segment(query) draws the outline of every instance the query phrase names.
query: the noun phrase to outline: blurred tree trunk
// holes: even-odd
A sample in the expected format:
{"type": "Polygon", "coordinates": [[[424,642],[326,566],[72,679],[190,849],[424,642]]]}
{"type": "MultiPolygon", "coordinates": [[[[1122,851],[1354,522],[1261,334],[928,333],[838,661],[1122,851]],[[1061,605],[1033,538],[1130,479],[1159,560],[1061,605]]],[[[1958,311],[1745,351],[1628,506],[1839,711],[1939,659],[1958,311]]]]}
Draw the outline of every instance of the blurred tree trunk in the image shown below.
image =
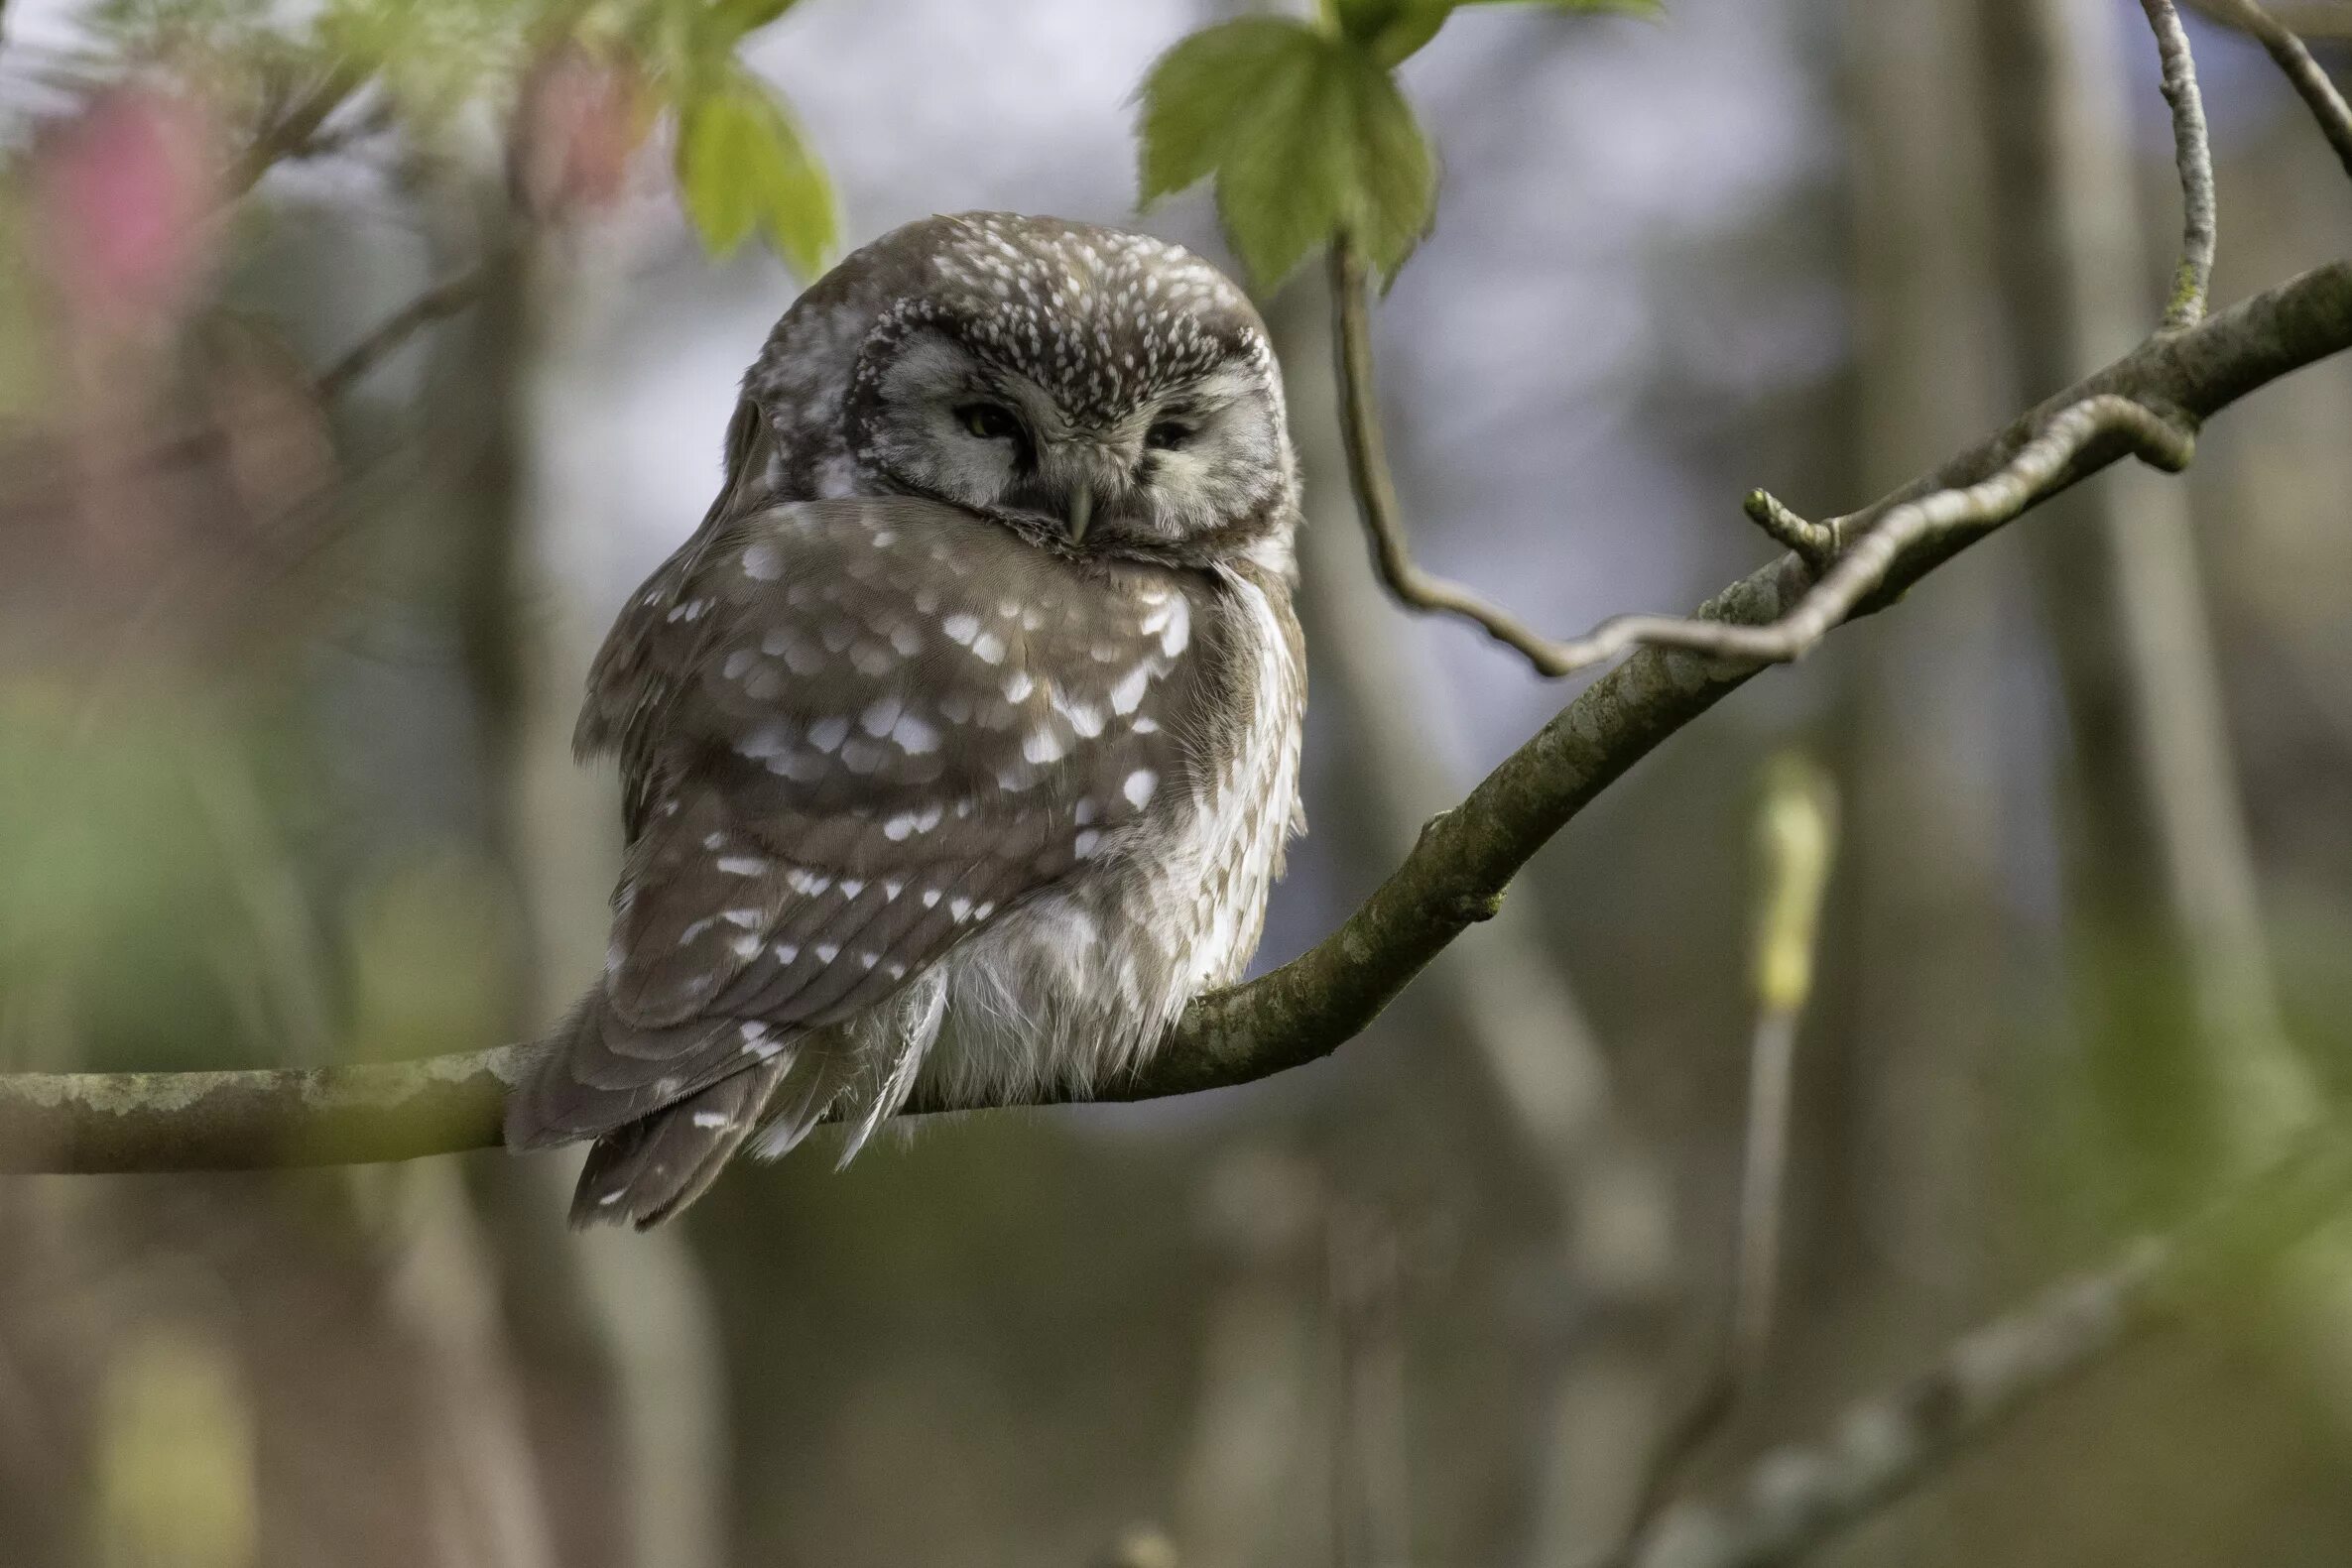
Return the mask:
{"type": "MultiPolygon", "coordinates": [[[[524,539],[515,563],[514,594],[535,612],[525,620],[513,765],[508,782],[512,839],[535,944],[530,1017],[543,1029],[600,973],[619,863],[618,803],[610,777],[575,763],[570,740],[585,673],[604,633],[603,586],[590,569],[604,559],[605,515],[594,476],[573,469],[598,436],[574,422],[611,408],[610,399],[564,398],[564,390],[593,375],[586,351],[616,297],[626,260],[606,251],[546,262],[539,292],[544,317],[527,383],[533,453],[517,508],[524,539]]],[[[611,1363],[631,1568],[718,1568],[727,1558],[731,1455],[726,1424],[725,1374],[709,1285],[682,1225],[641,1235],[604,1229],[570,1237],[571,1273],[611,1363]]],[[[573,1161],[537,1159],[535,1198],[551,1216],[567,1210],[573,1161]]],[[[695,519],[681,517],[681,540],[695,519]]]]}
{"type": "MultiPolygon", "coordinates": [[[[2282,1031],[2197,556],[2188,486],[2134,467],[2074,496],[2032,537],[2073,738],[2067,806],[2068,882],[2077,905],[2092,1048],[2130,1053],[2115,1071],[2144,1073],[2168,1053],[2206,1090],[2168,1108],[2198,1120],[2228,1161],[2256,1158],[2311,1114],[2313,1083],[2282,1031]]],[[[2016,220],[2006,226],[2022,394],[2034,396],[2122,351],[2147,333],[2153,294],[2137,164],[2130,141],[2130,73],[2117,15],[2097,0],[2000,0],[2008,47],[1992,76],[2008,135],[2003,168],[2016,220]]]]}
{"type": "MultiPolygon", "coordinates": [[[[446,1161],[423,1161],[390,1172],[402,1232],[411,1237],[392,1300],[428,1357],[429,1381],[449,1430],[437,1446],[442,1489],[434,1504],[443,1558],[454,1568],[536,1568],[558,1561],[546,1492],[508,1343],[503,1281],[461,1173],[446,1161]]],[[[516,622],[511,608],[516,481],[514,390],[527,340],[521,262],[504,251],[503,219],[492,215],[488,279],[465,330],[447,334],[431,373],[426,450],[448,461],[444,578],[474,724],[484,812],[483,855],[502,869],[508,857],[497,792],[509,767],[519,685],[516,622]]],[[[510,1025],[518,1019],[528,977],[510,973],[497,1004],[510,1025]]]]}
{"type": "MultiPolygon", "coordinates": [[[[1988,1295],[1986,1190],[1996,1051],[2016,1022],[2000,1012],[2004,846],[2013,837],[2001,769],[2005,678],[2011,659],[2010,559],[1991,550],[1925,589],[1855,651],[1858,707],[1850,769],[1853,1003],[1847,1064],[1854,1116],[1845,1200],[1867,1257],[1850,1260],[1913,1309],[1913,1330],[1931,1333],[1973,1317],[1988,1295]]],[[[1858,0],[1847,8],[1853,113],[1858,495],[1878,494],[1902,482],[1964,432],[1992,425],[2005,414],[1986,180],[1986,123],[1977,81],[1979,0],[1858,0]]]]}
{"type": "MultiPolygon", "coordinates": [[[[1524,879],[1474,938],[1440,955],[1418,984],[1432,1035],[1468,1048],[1520,1157],[1544,1182],[1558,1253],[1539,1270],[1562,1295],[1563,1348],[1543,1351],[1549,1366],[1528,1417],[1536,1433],[1525,1538],[1511,1550],[1529,1565],[1575,1561],[1615,1538],[1644,1477],[1642,1434],[1659,1425],[1660,1360],[1672,1277],[1668,1198],[1652,1157],[1617,1113],[1606,1064],[1549,944],[1552,926],[1536,886],[1524,879]]],[[[1460,739],[1412,651],[1419,633],[1412,613],[1391,602],[1375,578],[1349,490],[1339,423],[1328,290],[1318,277],[1288,290],[1274,322],[1302,471],[1301,591],[1321,712],[1339,714],[1354,817],[1333,827],[1371,864],[1390,865],[1412,845],[1424,822],[1463,794],[1460,739]]]]}
{"type": "MultiPolygon", "coordinates": [[[[1840,1400],[1913,1364],[1998,1299],[2000,1091],[2022,1005],[2006,922],[2008,852],[2020,836],[2003,754],[2014,741],[2014,557],[1996,548],[1957,562],[1893,615],[1859,629],[1842,655],[1849,716],[1835,758],[1845,803],[1840,896],[1825,933],[1824,983],[1798,1068],[1788,1233],[1789,1306],[1725,1457],[1807,1425],[1840,1400]]],[[[1982,0],[1851,0],[1841,7],[1848,125],[1855,344],[1851,494],[1881,494],[1932,463],[1951,443],[2007,418],[1986,175],[1988,130],[1976,72],[1982,0]]],[[[1948,1533],[1941,1506],[1928,1497],[1898,1515],[1899,1538],[1917,1544],[1948,1533]]]]}

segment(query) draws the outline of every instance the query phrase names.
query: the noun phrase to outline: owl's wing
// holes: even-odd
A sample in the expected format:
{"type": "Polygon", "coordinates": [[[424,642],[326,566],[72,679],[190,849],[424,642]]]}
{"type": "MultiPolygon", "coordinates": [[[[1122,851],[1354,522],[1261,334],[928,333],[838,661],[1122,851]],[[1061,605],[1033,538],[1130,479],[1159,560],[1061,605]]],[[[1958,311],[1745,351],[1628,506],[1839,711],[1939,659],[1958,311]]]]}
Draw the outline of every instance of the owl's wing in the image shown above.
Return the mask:
{"type": "Polygon", "coordinates": [[[724,477],[718,493],[693,536],[653,573],[617,616],[590,668],[585,701],[575,727],[573,748],[580,761],[615,752],[622,762],[624,827],[632,844],[644,828],[662,717],[681,675],[690,669],[703,629],[692,624],[679,610],[691,596],[686,591],[724,520],[744,515],[773,444],[773,430],[758,402],[747,397],[738,402],[726,436],[724,477]]]}
{"type": "Polygon", "coordinates": [[[1000,526],[934,502],[887,498],[779,505],[718,526],[639,621],[645,636],[622,663],[609,651],[599,669],[627,669],[626,689],[597,691],[594,735],[621,748],[637,824],[602,991],[603,1027],[574,1034],[566,1074],[578,1092],[537,1112],[542,1140],[602,1132],[783,1051],[798,1033],[838,1022],[882,1001],[1012,905],[1108,853],[1162,791],[1189,788],[1183,717],[1203,700],[1206,662],[1187,656],[1197,584],[1156,568],[1076,565],[1021,542],[1000,526]]]}

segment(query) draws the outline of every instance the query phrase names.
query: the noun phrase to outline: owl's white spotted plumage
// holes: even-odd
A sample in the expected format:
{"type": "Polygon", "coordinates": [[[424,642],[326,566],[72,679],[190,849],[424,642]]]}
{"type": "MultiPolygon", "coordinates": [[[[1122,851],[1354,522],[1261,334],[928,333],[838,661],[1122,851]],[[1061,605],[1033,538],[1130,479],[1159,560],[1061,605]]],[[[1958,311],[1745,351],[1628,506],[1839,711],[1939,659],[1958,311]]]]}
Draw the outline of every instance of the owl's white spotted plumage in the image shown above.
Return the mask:
{"type": "Polygon", "coordinates": [[[627,605],[592,669],[578,747],[621,757],[629,846],[606,970],[512,1098],[507,1136],[517,1147],[595,1138],[573,1218],[657,1223],[699,1193],[740,1146],[781,1153],[831,1113],[854,1123],[850,1150],[921,1084],[963,1106],[1099,1083],[1146,1060],[1194,994],[1238,979],[1258,941],[1267,893],[1295,820],[1304,665],[1290,598],[1298,496],[1278,370],[1259,319],[1239,290],[1187,252],[1142,236],[1049,219],[973,213],[910,224],[846,260],[794,303],[749,374],[729,435],[727,483],[700,528],[627,605]]]}

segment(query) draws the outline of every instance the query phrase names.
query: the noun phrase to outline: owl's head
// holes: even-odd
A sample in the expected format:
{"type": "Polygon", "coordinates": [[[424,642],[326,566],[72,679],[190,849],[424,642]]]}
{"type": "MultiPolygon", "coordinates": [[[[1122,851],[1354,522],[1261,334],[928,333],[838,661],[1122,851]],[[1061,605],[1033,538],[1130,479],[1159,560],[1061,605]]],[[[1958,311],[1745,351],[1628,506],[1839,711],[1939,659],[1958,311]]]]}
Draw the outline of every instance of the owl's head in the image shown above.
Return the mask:
{"type": "Polygon", "coordinates": [[[1278,367],[1257,313],[1237,287],[1187,251],[1145,236],[1053,219],[983,213],[928,220],[902,229],[853,256],[794,310],[809,317],[804,334],[781,327],[772,351],[791,337],[831,335],[836,356],[855,333],[854,363],[838,404],[840,454],[855,466],[857,489],[921,494],[986,514],[1057,549],[1207,563],[1239,552],[1286,557],[1297,484],[1278,367]]]}

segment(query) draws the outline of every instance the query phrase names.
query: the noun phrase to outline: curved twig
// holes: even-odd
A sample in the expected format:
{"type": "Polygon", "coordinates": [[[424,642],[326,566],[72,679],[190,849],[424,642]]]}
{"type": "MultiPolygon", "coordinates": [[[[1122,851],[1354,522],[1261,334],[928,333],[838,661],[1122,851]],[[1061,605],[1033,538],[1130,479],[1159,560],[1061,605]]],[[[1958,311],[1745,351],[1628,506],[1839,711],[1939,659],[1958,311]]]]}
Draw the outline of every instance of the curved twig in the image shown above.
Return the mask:
{"type": "MultiPolygon", "coordinates": [[[[1433,819],[1402,866],[1343,924],[1308,952],[1248,984],[1195,1000],[1173,1037],[1137,1076],[1089,1088],[1052,1087],[1037,1101],[1133,1100],[1241,1084],[1319,1059],[1361,1031],[1434,955],[1494,908],[1515,873],[1587,804],[1649,752],[1750,678],[1759,666],[1651,648],[1607,673],[1502,764],[1456,808],[1433,819]]],[[[513,1048],[393,1065],[309,1071],[177,1074],[0,1075],[0,1171],[157,1170],[394,1158],[497,1145],[500,1100],[518,1059],[513,1048]]],[[[2157,338],[1860,515],[1860,522],[2000,473],[2068,411],[2107,395],[2200,421],[2289,372],[2352,347],[2352,260],[2317,269],[2248,300],[2190,330],[2157,338]]],[[[1751,627],[1771,624],[1803,600],[1812,577],[1800,561],[1785,556],[1728,587],[1699,612],[1704,619],[1751,627]]],[[[1934,533],[1899,557],[1884,588],[1896,594],[1998,525],[1991,520],[1934,533]]],[[[2036,492],[2046,496],[2117,460],[2130,444],[2117,435],[2081,442],[2036,492]]]]}
{"type": "Polygon", "coordinates": [[[1407,542],[1379,419],[1366,298],[1369,274],[1354,241],[1343,232],[1330,243],[1330,262],[1342,426],[1352,486],[1378,573],[1394,598],[1415,609],[1458,617],[1482,628],[1492,639],[1523,654],[1541,674],[1557,677],[1582,667],[1564,648],[1461,584],[1424,571],[1413,557],[1407,542]]]}
{"type": "Polygon", "coordinates": [[[2254,0],[2203,0],[2223,20],[2242,29],[2263,45],[2311,112],[2348,175],[2352,175],[2352,108],[2300,39],[2254,0]]]}
{"type": "Polygon", "coordinates": [[[1614,617],[1575,641],[1551,642],[1463,588],[1421,571],[1406,547],[1377,419],[1363,264],[1344,235],[1332,245],[1343,416],[1354,488],[1382,576],[1396,596],[1412,606],[1464,616],[1527,656],[1541,672],[1557,676],[1599,664],[1637,646],[1677,649],[1724,659],[1777,663],[1798,660],[1885,584],[1907,549],[1936,535],[1989,529],[2014,517],[2052,488],[2086,446],[2112,436],[2153,465],[2174,472],[2188,464],[2194,441],[2188,430],[2125,396],[2101,392],[2057,412],[1997,472],[1973,483],[1910,499],[1885,511],[1831,561],[1826,552],[1846,529],[1807,523],[1760,491],[1748,497],[1748,514],[1816,568],[1829,561],[1815,586],[1785,616],[1764,627],[1651,614],[1614,617]]]}
{"type": "Polygon", "coordinates": [[[2156,37],[2163,62],[2162,89],[2172,115],[2176,160],[2183,197],[2183,249],[2164,320],[2165,330],[2177,332],[2204,318],[2217,246],[2217,198],[2208,132],[2190,45],[2172,0],[2140,0],[2156,37]]]}
{"type": "Polygon", "coordinates": [[[1907,550],[1939,535],[1986,530],[2009,521],[2055,488],[2079,454],[2102,437],[2117,438],[2150,465],[2177,473],[2193,454],[2193,435],[2143,405],[2119,395],[2104,392],[2057,412],[1999,471],[1971,485],[1940,490],[1889,509],[1838,555],[1820,579],[1789,613],[1768,626],[1735,626],[1677,617],[1631,615],[1612,618],[1578,641],[1557,646],[1570,669],[1602,662],[1636,645],[1680,649],[1719,658],[1784,663],[1801,658],[1887,584],[1907,550]]]}

